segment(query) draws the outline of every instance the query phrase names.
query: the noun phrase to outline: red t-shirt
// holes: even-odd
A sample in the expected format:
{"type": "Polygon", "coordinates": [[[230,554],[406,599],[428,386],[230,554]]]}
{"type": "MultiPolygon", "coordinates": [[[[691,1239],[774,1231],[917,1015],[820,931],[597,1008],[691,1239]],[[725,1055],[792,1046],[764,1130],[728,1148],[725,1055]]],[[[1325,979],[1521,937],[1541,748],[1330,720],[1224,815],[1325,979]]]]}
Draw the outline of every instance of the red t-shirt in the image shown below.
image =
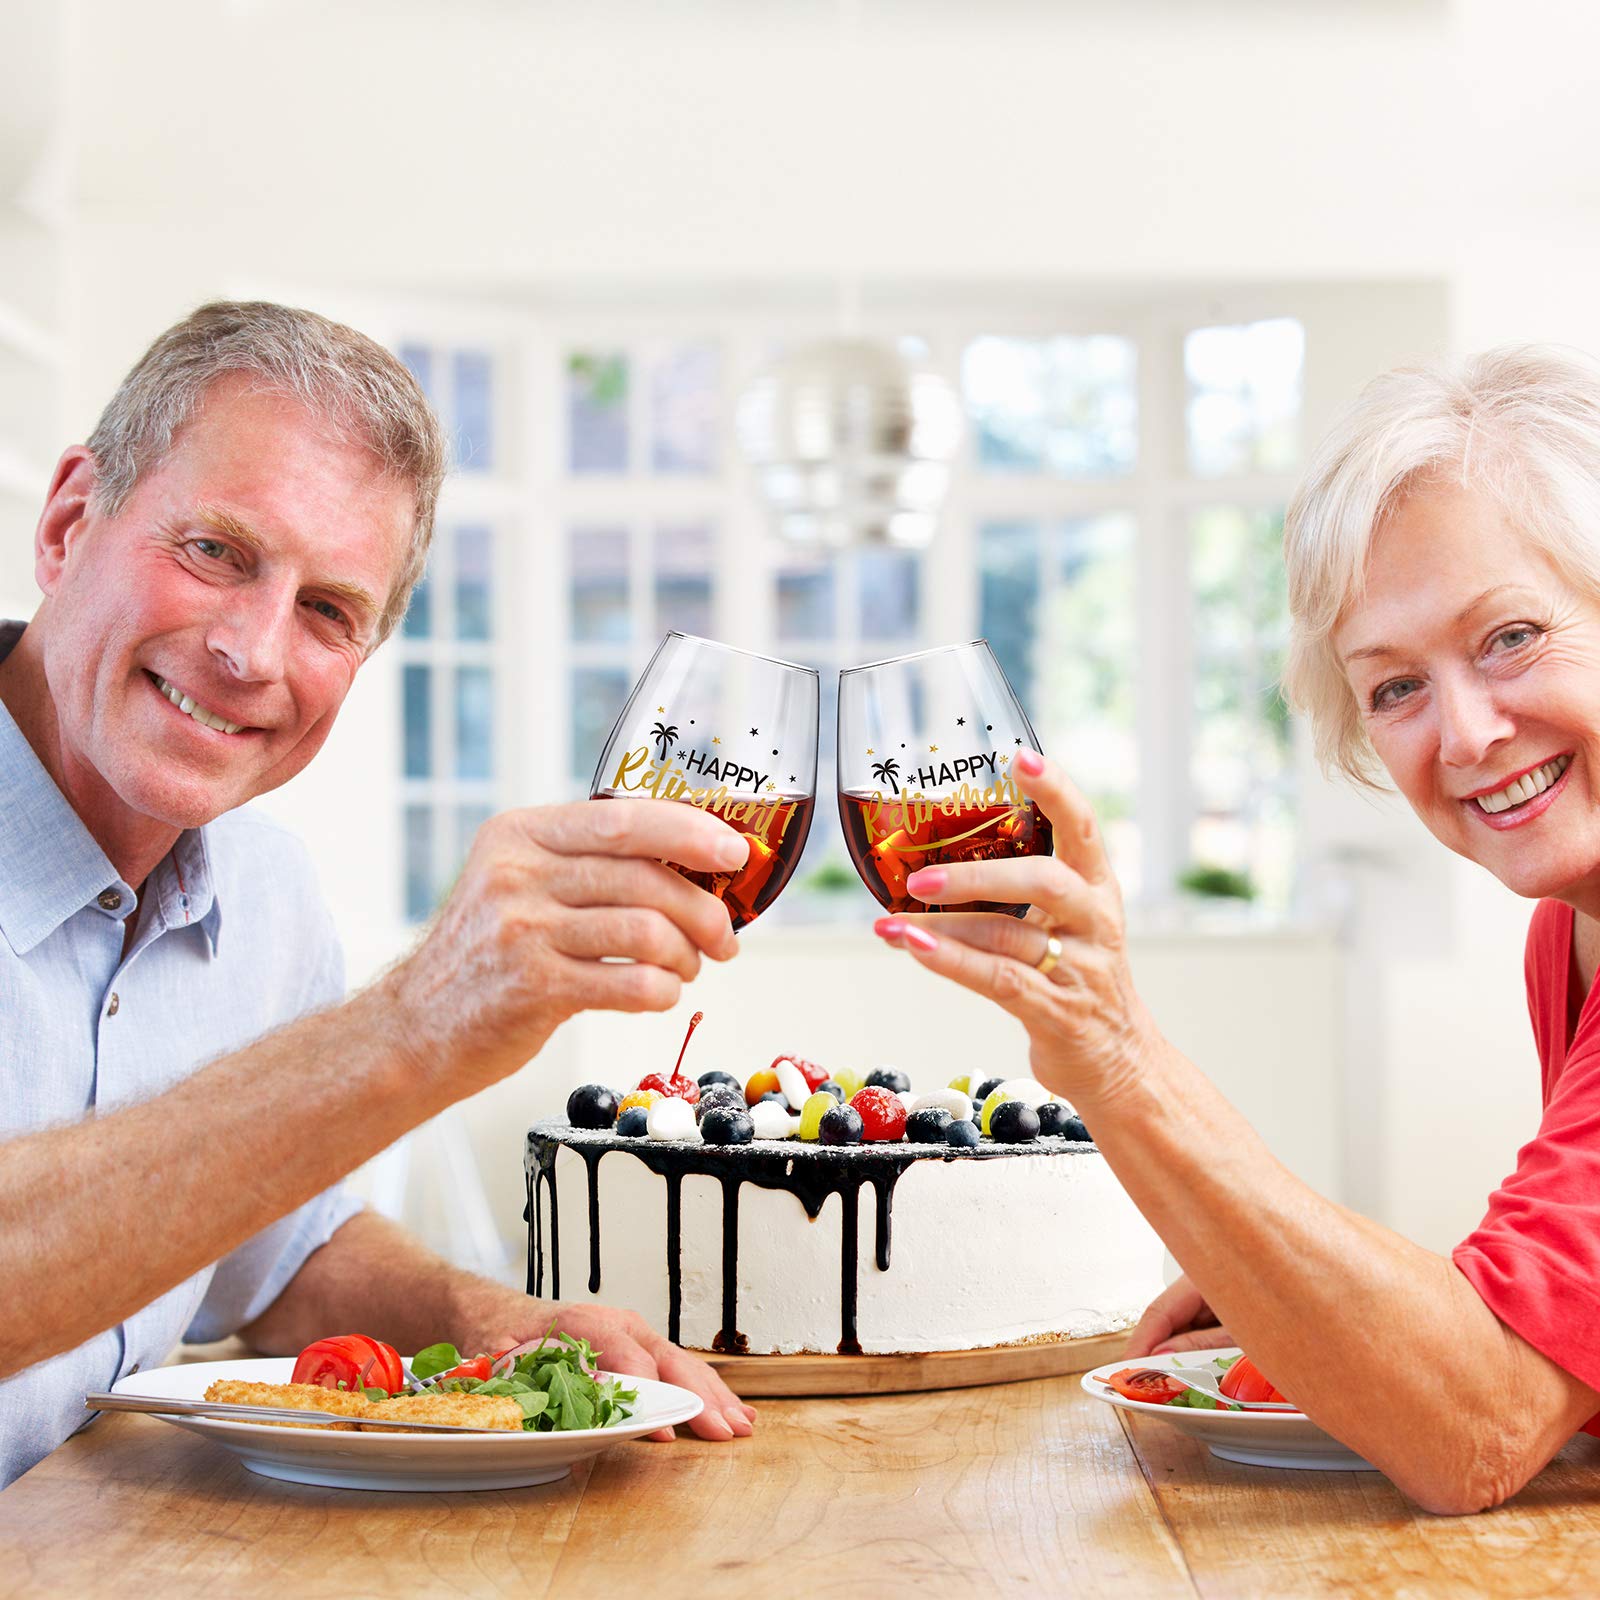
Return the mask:
{"type": "MultiPolygon", "coordinates": [[[[1527,999],[1542,1070],[1543,1115],[1537,1136],[1519,1151],[1516,1170],[1491,1197],[1486,1218],[1453,1253],[1453,1260],[1495,1315],[1547,1357],[1589,1386],[1600,1391],[1600,998],[1600,981],[1583,997],[1578,992],[1572,951],[1573,909],[1560,901],[1540,901],[1530,922],[1524,959],[1527,999]]],[[[1583,1429],[1600,1435],[1599,1413],[1583,1429]]]]}

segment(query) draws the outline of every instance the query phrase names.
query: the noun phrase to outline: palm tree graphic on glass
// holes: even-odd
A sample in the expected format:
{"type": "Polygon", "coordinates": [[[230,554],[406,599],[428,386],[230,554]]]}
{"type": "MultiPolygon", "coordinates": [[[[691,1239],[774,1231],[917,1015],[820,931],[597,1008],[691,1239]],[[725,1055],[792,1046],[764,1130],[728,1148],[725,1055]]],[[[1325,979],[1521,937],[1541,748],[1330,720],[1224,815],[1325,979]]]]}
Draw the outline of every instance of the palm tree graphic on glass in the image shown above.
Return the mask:
{"type": "Polygon", "coordinates": [[[912,896],[907,882],[920,867],[953,866],[1052,853],[1052,825],[1010,778],[1010,760],[1022,745],[1039,748],[1026,716],[987,643],[980,640],[845,669],[839,679],[837,768],[840,816],[850,857],[870,893],[891,913],[975,911],[1022,915],[1028,908],[1009,901],[977,900],[931,905],[912,896]],[[886,759],[878,752],[898,746],[903,756],[886,759]]]}
{"type": "Polygon", "coordinates": [[[700,872],[670,861],[663,863],[722,902],[737,933],[771,905],[792,875],[803,851],[814,807],[819,684],[815,670],[747,652],[713,641],[673,632],[666,636],[633,688],[602,749],[589,792],[593,798],[629,797],[697,806],[743,834],[749,848],[745,863],[733,871],[700,872]]]}

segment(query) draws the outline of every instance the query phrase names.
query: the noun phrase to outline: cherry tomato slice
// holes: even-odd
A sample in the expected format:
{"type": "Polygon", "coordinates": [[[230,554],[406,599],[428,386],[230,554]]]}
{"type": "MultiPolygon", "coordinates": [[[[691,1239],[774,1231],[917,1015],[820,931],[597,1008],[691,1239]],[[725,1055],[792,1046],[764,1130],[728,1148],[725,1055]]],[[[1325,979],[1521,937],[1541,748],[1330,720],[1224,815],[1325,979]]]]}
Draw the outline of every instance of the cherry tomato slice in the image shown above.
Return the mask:
{"type": "Polygon", "coordinates": [[[487,1354],[480,1354],[439,1375],[441,1379],[471,1379],[479,1381],[486,1381],[490,1378],[495,1358],[487,1354]]]}
{"type": "Polygon", "coordinates": [[[1117,1393],[1129,1399],[1155,1404],[1167,1404],[1185,1391],[1188,1386],[1168,1372],[1130,1367],[1118,1371],[1105,1380],[1117,1393]]]}
{"type": "Polygon", "coordinates": [[[1250,1403],[1263,1402],[1289,1403],[1284,1395],[1274,1387],[1247,1356],[1240,1356],[1222,1376],[1218,1385],[1222,1393],[1232,1399],[1250,1403]]]}
{"type": "Polygon", "coordinates": [[[362,1334],[325,1337],[306,1347],[297,1358],[291,1381],[350,1391],[362,1388],[382,1389],[391,1395],[404,1389],[404,1375],[398,1352],[391,1346],[362,1334]]]}

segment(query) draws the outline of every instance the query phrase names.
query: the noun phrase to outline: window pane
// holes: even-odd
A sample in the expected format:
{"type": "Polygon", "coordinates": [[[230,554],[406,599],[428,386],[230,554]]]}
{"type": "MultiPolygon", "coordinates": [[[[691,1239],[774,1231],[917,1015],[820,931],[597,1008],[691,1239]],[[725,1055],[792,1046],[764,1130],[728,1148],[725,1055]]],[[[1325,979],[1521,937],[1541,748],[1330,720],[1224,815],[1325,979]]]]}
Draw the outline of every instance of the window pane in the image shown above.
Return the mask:
{"type": "Polygon", "coordinates": [[[1304,363],[1304,328],[1294,319],[1274,319],[1243,325],[1193,329],[1185,338],[1185,367],[1188,386],[1187,423],[1190,470],[1202,476],[1291,470],[1296,465],[1304,363]]]}
{"type": "Polygon", "coordinates": [[[487,351],[457,350],[453,360],[455,443],[455,464],[458,470],[477,473],[489,472],[493,467],[492,380],[493,362],[487,351]]]}
{"type": "Polygon", "coordinates": [[[484,667],[460,667],[456,673],[456,750],[455,773],[459,779],[486,779],[493,775],[492,725],[493,721],[493,686],[491,669],[484,667]]]}
{"type": "Polygon", "coordinates": [[[860,607],[860,634],[863,639],[874,641],[908,639],[915,635],[918,627],[920,562],[917,556],[908,552],[864,548],[859,554],[858,579],[860,607]]]}
{"type": "Polygon", "coordinates": [[[1116,513],[1071,521],[1053,530],[1036,659],[1038,733],[1050,742],[1093,807],[1125,894],[1139,894],[1139,844],[1135,807],[1139,776],[1136,707],[1136,522],[1130,514],[1116,513]]]}
{"type": "Polygon", "coordinates": [[[569,467],[573,473],[618,473],[627,471],[629,455],[628,416],[629,369],[626,356],[618,352],[574,351],[568,358],[569,467]]]}
{"type": "Polygon", "coordinates": [[[629,672],[619,668],[578,668],[572,672],[571,774],[575,781],[588,785],[593,775],[606,737],[625,703],[631,683],[629,672]]]}
{"type": "Polygon", "coordinates": [[[779,572],[777,579],[778,636],[782,640],[806,640],[830,638],[835,632],[835,584],[834,561],[830,556],[825,562],[803,567],[791,566],[779,572]]]}
{"type": "Polygon", "coordinates": [[[629,599],[629,535],[627,529],[579,527],[571,530],[569,537],[571,588],[570,611],[573,640],[626,643],[631,635],[629,599]]]}
{"type": "Polygon", "coordinates": [[[455,617],[457,637],[463,640],[489,640],[492,631],[491,592],[492,535],[488,527],[469,525],[455,529],[455,617]]]}
{"type": "Polygon", "coordinates": [[[1132,340],[1110,335],[1040,339],[985,337],[969,343],[963,358],[963,385],[976,436],[978,464],[986,470],[1049,474],[1076,478],[1118,476],[1132,471],[1137,459],[1136,348],[1132,340]]]}
{"type": "Polygon", "coordinates": [[[651,378],[652,462],[657,473],[702,473],[715,471],[721,408],[719,352],[714,344],[689,344],[668,351],[655,362],[651,378]]]}
{"type": "Polygon", "coordinates": [[[982,525],[979,535],[980,583],[980,633],[987,639],[1001,667],[1026,711],[1033,703],[1033,647],[1040,580],[1039,558],[1040,537],[1037,525],[1030,522],[993,522],[982,525]]]}
{"type": "Polygon", "coordinates": [[[494,808],[488,804],[471,803],[459,805],[456,809],[456,876],[459,876],[460,867],[465,861],[478,828],[493,815],[494,808]]]}
{"type": "Polygon", "coordinates": [[[655,549],[656,632],[674,629],[704,637],[712,633],[713,583],[712,573],[713,543],[711,528],[703,525],[662,525],[657,531],[655,549]]]}
{"type": "Polygon", "coordinates": [[[424,345],[413,343],[401,344],[398,354],[401,361],[411,372],[431,404],[438,404],[433,382],[433,353],[424,345]]]}
{"type": "Polygon", "coordinates": [[[402,674],[403,733],[403,773],[405,777],[426,778],[432,773],[432,734],[431,669],[425,665],[405,664],[402,674]]]}
{"type": "Polygon", "coordinates": [[[1281,514],[1220,507],[1198,513],[1191,522],[1195,719],[1191,780],[1196,810],[1190,841],[1192,864],[1248,873],[1263,899],[1285,904],[1291,886],[1293,834],[1292,727],[1279,686],[1288,634],[1281,514]]]}
{"type": "Polygon", "coordinates": [[[424,920],[431,913],[434,903],[432,856],[432,809],[423,805],[405,806],[403,832],[405,913],[407,920],[414,922],[424,920]]]}
{"type": "Polygon", "coordinates": [[[426,570],[412,591],[401,627],[402,637],[425,638],[430,636],[432,629],[430,577],[426,570]]]}

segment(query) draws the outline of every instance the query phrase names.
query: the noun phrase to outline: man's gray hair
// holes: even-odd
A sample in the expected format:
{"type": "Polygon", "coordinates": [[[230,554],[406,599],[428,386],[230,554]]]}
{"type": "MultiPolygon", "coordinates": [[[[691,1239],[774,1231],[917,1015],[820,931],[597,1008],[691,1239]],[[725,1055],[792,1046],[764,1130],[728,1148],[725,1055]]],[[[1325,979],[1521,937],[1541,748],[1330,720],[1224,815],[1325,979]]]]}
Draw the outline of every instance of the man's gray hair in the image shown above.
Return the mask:
{"type": "Polygon", "coordinates": [[[1397,368],[1372,380],[1321,442],[1287,511],[1284,533],[1292,632],[1284,685],[1291,703],[1308,714],[1322,766],[1376,787],[1380,766],[1332,636],[1347,609],[1361,602],[1370,547],[1386,516],[1415,488],[1439,478],[1492,495],[1533,547],[1544,552],[1579,592],[1600,597],[1600,364],[1576,350],[1546,345],[1504,346],[1462,359],[1397,368]]]}
{"type": "Polygon", "coordinates": [[[368,447],[386,471],[414,490],[415,516],[406,555],[383,608],[374,645],[382,642],[404,614],[411,592],[425,568],[439,490],[449,462],[442,429],[416,379],[393,354],[365,335],[310,311],[267,302],[216,302],[204,305],[159,336],[130,371],[106,407],[87,443],[97,465],[96,505],[108,515],[116,515],[142,478],[165,459],[213,384],[232,373],[252,376],[261,387],[298,400],[344,436],[368,447]]]}

